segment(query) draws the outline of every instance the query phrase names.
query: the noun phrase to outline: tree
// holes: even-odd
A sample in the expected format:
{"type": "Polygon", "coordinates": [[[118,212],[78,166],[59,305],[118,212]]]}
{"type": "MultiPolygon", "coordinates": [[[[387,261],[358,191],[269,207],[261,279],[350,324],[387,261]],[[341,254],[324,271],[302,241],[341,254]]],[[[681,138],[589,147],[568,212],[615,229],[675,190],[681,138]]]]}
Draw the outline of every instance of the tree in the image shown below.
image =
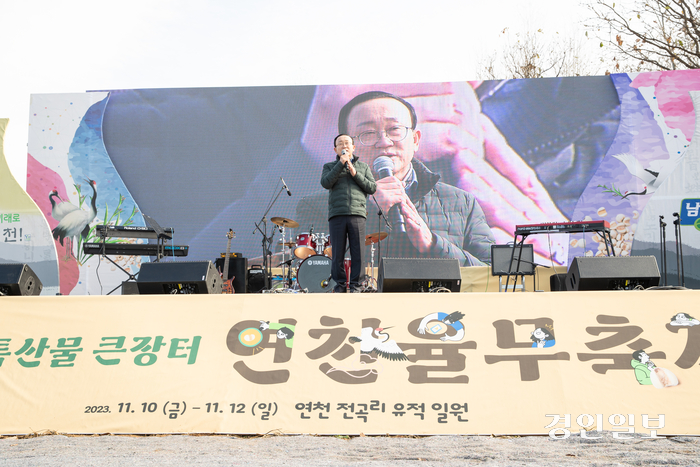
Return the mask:
{"type": "Polygon", "coordinates": [[[698,18],[700,0],[628,0],[618,3],[612,0],[594,0],[588,7],[595,15],[586,26],[601,40],[600,48],[607,49],[605,55],[613,62],[613,72],[688,69],[700,67],[700,25],[698,18]]]}
{"type": "Polygon", "coordinates": [[[481,79],[514,79],[588,75],[597,73],[591,66],[592,62],[584,57],[582,41],[572,36],[564,37],[557,32],[553,38],[548,38],[541,28],[536,31],[517,32],[512,36],[506,27],[501,33],[503,39],[506,43],[500,53],[495,51],[481,59],[478,64],[477,76],[481,79]]]}

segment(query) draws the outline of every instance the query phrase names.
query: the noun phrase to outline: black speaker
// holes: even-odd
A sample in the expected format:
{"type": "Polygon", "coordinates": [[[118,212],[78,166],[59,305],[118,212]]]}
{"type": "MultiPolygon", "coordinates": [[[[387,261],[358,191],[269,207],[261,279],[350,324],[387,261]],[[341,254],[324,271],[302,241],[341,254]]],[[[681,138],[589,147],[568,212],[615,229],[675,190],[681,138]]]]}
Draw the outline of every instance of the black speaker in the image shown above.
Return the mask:
{"type": "Polygon", "coordinates": [[[263,266],[253,265],[247,272],[247,293],[261,293],[264,288],[265,282],[265,272],[262,267],[263,266]]]}
{"type": "Polygon", "coordinates": [[[639,256],[617,257],[601,256],[599,257],[575,257],[568,271],[565,282],[567,291],[586,290],[631,290],[637,288],[646,288],[657,286],[660,280],[660,275],[655,256],[639,256]]]}
{"type": "Polygon", "coordinates": [[[566,281],[567,275],[566,273],[558,274],[555,273],[550,276],[550,291],[566,291],[566,281]]]}
{"type": "Polygon", "coordinates": [[[457,259],[407,258],[381,258],[378,274],[378,292],[429,292],[441,289],[447,289],[453,292],[459,292],[461,285],[460,265],[457,259]]]}
{"type": "Polygon", "coordinates": [[[129,281],[124,281],[122,282],[121,291],[121,295],[138,295],[139,291],[137,282],[129,281]]]}
{"type": "Polygon", "coordinates": [[[222,289],[221,278],[211,261],[201,261],[185,262],[179,261],[177,262],[156,262],[142,263],[137,279],[139,294],[220,294],[222,289]]]}
{"type": "MultiPolygon", "coordinates": [[[[248,267],[247,258],[241,257],[229,257],[228,279],[234,278],[232,283],[235,293],[247,293],[248,283],[248,267]]],[[[223,273],[225,258],[217,258],[215,262],[217,269],[223,273]]]]}
{"type": "Polygon", "coordinates": [[[43,284],[31,268],[26,263],[4,263],[0,265],[0,296],[4,295],[27,296],[33,296],[40,295],[43,288],[43,284]]]}

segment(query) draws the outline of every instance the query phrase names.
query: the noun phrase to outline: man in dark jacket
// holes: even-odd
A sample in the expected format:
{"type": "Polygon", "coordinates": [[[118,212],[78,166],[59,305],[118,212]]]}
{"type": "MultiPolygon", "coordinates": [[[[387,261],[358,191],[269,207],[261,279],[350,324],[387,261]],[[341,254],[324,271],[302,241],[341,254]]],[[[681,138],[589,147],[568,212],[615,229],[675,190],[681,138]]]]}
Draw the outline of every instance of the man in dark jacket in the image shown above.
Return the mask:
{"type": "Polygon", "coordinates": [[[337,155],[336,160],[324,165],[320,184],[328,191],[328,220],[331,243],[337,246],[333,252],[331,268],[331,277],[336,283],[334,292],[345,292],[347,287],[352,292],[358,292],[364,274],[363,251],[365,236],[365,224],[367,212],[367,196],[375,192],[377,186],[369,166],[354,156],[355,148],[352,137],[341,133],[334,140],[334,149],[337,155]],[[344,247],[347,241],[350,246],[351,271],[349,282],[344,268],[344,247]]]}
{"type": "MultiPolygon", "coordinates": [[[[421,258],[457,258],[462,266],[484,265],[490,263],[490,246],[496,241],[474,196],[458,188],[439,182],[440,176],[428,170],[414,155],[419,148],[421,133],[416,127],[416,114],[410,103],[392,94],[378,91],[372,91],[356,96],[340,110],[338,125],[340,132],[356,135],[357,146],[356,153],[360,160],[373,165],[376,158],[385,157],[391,159],[393,174],[378,180],[376,193],[369,205],[369,213],[377,213],[377,204],[385,215],[394,207],[400,212],[404,229],[395,224],[388,239],[380,245],[382,257],[421,258]]],[[[297,218],[302,226],[315,225],[317,229],[323,214],[319,194],[303,198],[297,206],[297,218]]],[[[379,224],[376,232],[387,229],[379,224]]]]}

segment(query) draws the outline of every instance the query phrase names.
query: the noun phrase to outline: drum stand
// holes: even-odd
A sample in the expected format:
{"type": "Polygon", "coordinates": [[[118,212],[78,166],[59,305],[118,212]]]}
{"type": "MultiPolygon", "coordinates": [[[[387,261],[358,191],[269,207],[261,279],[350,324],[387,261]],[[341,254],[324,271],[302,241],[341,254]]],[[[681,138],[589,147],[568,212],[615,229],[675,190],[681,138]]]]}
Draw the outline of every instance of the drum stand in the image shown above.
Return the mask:
{"type": "Polygon", "coordinates": [[[371,253],[370,257],[371,273],[370,277],[366,281],[366,288],[369,289],[377,290],[377,285],[376,280],[374,276],[374,260],[375,244],[374,241],[371,245],[371,253]]]}
{"type": "MultiPolygon", "coordinates": [[[[286,275],[286,269],[292,265],[286,265],[285,258],[285,248],[287,248],[286,241],[286,229],[284,225],[280,226],[282,238],[282,259],[281,263],[282,267],[282,277],[284,278],[286,275]]],[[[283,284],[283,288],[287,288],[286,280],[283,284]]],[[[291,260],[291,253],[290,258],[291,260]]]]}

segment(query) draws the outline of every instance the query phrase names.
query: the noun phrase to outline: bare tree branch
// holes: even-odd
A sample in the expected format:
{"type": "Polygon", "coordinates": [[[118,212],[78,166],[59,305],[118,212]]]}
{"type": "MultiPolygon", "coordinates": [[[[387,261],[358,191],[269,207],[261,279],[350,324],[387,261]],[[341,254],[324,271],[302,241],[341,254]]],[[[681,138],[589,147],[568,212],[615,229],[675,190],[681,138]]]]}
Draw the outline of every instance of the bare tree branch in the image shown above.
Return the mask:
{"type": "Polygon", "coordinates": [[[646,71],[660,69],[666,70],[700,68],[700,25],[699,21],[700,0],[621,0],[593,0],[588,6],[594,16],[586,26],[596,34],[607,58],[611,60],[614,66],[614,71],[646,71]]]}
{"type": "Polygon", "coordinates": [[[507,27],[501,33],[503,39],[506,43],[501,52],[494,52],[479,61],[477,75],[482,79],[513,79],[587,75],[596,73],[592,66],[592,61],[585,58],[582,51],[582,41],[572,37],[564,37],[557,33],[550,37],[546,36],[542,30],[521,32],[511,35],[507,27]]]}

